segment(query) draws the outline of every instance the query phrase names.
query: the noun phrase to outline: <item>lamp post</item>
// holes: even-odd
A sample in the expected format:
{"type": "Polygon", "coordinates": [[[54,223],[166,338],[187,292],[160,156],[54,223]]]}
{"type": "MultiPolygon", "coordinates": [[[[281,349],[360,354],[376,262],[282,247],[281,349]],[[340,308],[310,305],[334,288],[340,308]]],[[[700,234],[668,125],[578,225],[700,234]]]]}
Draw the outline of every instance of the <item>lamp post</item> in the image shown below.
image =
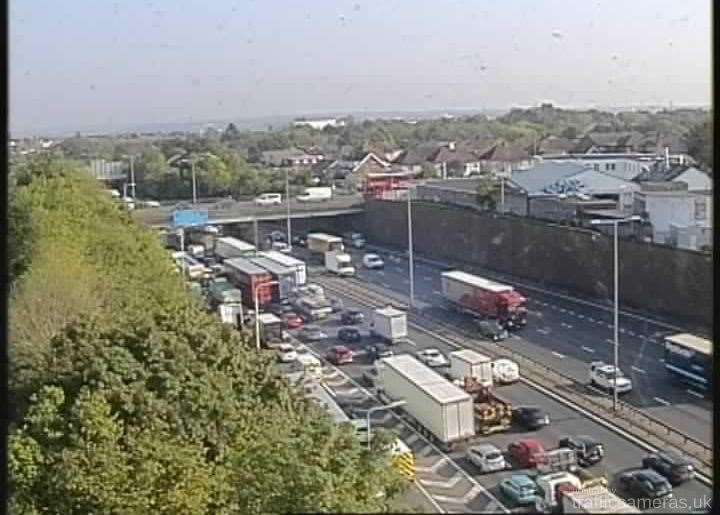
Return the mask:
{"type": "Polygon", "coordinates": [[[378,411],[388,410],[405,405],[406,401],[402,400],[398,400],[389,404],[375,407],[368,409],[366,416],[367,418],[367,447],[369,451],[371,442],[371,414],[378,411]]]}
{"type": "Polygon", "coordinates": [[[260,331],[259,314],[259,303],[258,294],[260,289],[274,285],[280,284],[278,281],[270,281],[255,287],[254,296],[255,320],[255,332],[256,348],[259,352],[260,348],[260,336],[259,329],[260,331]]]}
{"type": "Polygon", "coordinates": [[[618,402],[617,382],[619,367],[619,275],[618,236],[618,225],[622,223],[642,220],[640,216],[632,216],[627,218],[610,220],[595,219],[590,221],[592,225],[613,225],[613,245],[614,249],[613,254],[614,307],[614,359],[615,377],[613,385],[613,410],[616,411],[618,402]]]}
{"type": "Polygon", "coordinates": [[[287,227],[287,244],[290,249],[292,249],[291,230],[290,202],[289,187],[289,172],[286,166],[285,173],[286,205],[287,227]]]}
{"type": "Polygon", "coordinates": [[[408,252],[409,274],[409,307],[414,308],[414,255],[412,233],[413,235],[412,224],[412,206],[411,202],[412,192],[412,188],[409,187],[407,193],[407,206],[408,214],[407,212],[408,224],[408,252]]]}
{"type": "Polygon", "coordinates": [[[191,160],[192,185],[193,205],[197,204],[197,189],[196,182],[195,161],[195,157],[192,157],[191,160]]]}

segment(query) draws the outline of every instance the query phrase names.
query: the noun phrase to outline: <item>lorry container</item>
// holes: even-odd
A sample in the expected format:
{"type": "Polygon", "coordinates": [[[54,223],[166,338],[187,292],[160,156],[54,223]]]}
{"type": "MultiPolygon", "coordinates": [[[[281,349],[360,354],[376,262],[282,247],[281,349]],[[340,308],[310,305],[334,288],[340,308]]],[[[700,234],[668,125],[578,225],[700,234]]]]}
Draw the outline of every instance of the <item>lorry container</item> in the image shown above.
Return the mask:
{"type": "Polygon", "coordinates": [[[222,323],[228,324],[237,327],[242,325],[243,312],[242,303],[240,302],[227,302],[218,304],[218,311],[222,323]]]}
{"type": "Polygon", "coordinates": [[[260,332],[260,340],[262,345],[267,348],[273,348],[273,346],[283,343],[288,339],[284,327],[283,321],[278,317],[271,313],[261,313],[258,318],[258,325],[260,332]]]}
{"type": "Polygon", "coordinates": [[[383,396],[392,401],[404,400],[403,410],[444,446],[450,446],[455,443],[475,436],[473,420],[473,402],[470,395],[407,353],[381,359],[378,368],[378,381],[381,386],[383,396]]]}
{"type": "Polygon", "coordinates": [[[391,305],[384,308],[378,308],[373,311],[370,332],[371,334],[391,343],[396,343],[406,339],[408,334],[407,329],[407,316],[405,312],[394,308],[391,305]]]}
{"type": "Polygon", "coordinates": [[[342,252],[344,251],[344,247],[342,238],[324,233],[309,233],[307,236],[307,247],[310,252],[323,256],[328,252],[337,251],[342,252]]]}
{"type": "Polygon", "coordinates": [[[499,283],[460,271],[449,271],[441,273],[442,293],[444,298],[456,308],[480,318],[495,318],[503,325],[510,328],[527,325],[527,299],[511,286],[499,283]]]}
{"type": "Polygon", "coordinates": [[[491,358],[469,349],[461,350],[449,352],[449,357],[450,367],[449,372],[452,379],[463,382],[465,377],[472,377],[482,385],[488,387],[493,385],[493,368],[491,358]]]}
{"type": "Polygon", "coordinates": [[[254,245],[233,237],[221,237],[216,240],[214,252],[216,256],[221,260],[236,258],[241,257],[254,256],[256,252],[256,248],[254,245]]]}
{"type": "Polygon", "coordinates": [[[266,257],[248,258],[253,263],[268,271],[272,276],[274,280],[278,283],[272,287],[274,300],[279,301],[286,300],[295,287],[295,273],[294,269],[282,265],[266,257]]]}
{"type": "Polygon", "coordinates": [[[305,285],[307,281],[307,275],[305,262],[281,252],[272,250],[258,253],[258,256],[266,257],[284,266],[292,268],[295,272],[295,283],[296,287],[305,285]]]}
{"type": "Polygon", "coordinates": [[[328,200],[332,198],[333,191],[331,187],[307,187],[301,195],[297,196],[297,200],[301,202],[319,202],[328,200]]]}
{"type": "Polygon", "coordinates": [[[224,263],[226,274],[231,283],[241,289],[244,305],[254,308],[256,295],[257,293],[258,305],[262,307],[268,305],[272,300],[272,287],[264,285],[272,280],[272,275],[266,270],[244,258],[233,258],[225,261],[224,263]]]}
{"type": "Polygon", "coordinates": [[[471,377],[465,377],[463,383],[463,390],[467,392],[473,398],[474,407],[473,405],[475,425],[475,430],[479,433],[485,435],[495,432],[507,430],[511,427],[512,419],[512,403],[496,394],[492,388],[483,385],[475,379],[471,377]]]}
{"type": "Polygon", "coordinates": [[[561,495],[561,501],[560,505],[563,514],[578,514],[583,513],[606,514],[635,514],[642,513],[639,509],[632,506],[603,486],[594,486],[594,487],[578,490],[563,491],[561,495]]]}
{"type": "Polygon", "coordinates": [[[219,277],[211,280],[208,286],[208,299],[212,305],[242,302],[243,299],[241,290],[235,287],[224,277],[219,277]]]}
{"type": "Polygon", "coordinates": [[[337,251],[325,252],[325,266],[326,270],[337,275],[345,277],[350,277],[355,275],[355,269],[352,263],[351,256],[346,253],[337,251]]]}

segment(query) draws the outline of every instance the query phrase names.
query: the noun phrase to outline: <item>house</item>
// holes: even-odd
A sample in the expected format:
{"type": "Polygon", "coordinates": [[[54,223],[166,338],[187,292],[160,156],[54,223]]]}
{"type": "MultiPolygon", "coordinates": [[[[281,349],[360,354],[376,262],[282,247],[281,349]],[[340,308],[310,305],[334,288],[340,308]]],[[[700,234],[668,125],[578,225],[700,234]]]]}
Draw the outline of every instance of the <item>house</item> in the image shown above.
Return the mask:
{"type": "Polygon", "coordinates": [[[590,132],[581,137],[572,153],[625,153],[636,152],[641,143],[645,138],[644,134],[634,131],[630,132],[590,132]]]}
{"type": "Polygon", "coordinates": [[[437,173],[443,178],[452,177],[467,177],[481,172],[481,161],[479,155],[465,145],[458,145],[456,142],[452,141],[440,146],[427,160],[434,166],[437,173]]]}
{"type": "Polygon", "coordinates": [[[668,167],[665,163],[657,163],[634,179],[637,183],[650,182],[665,182],[669,181],[676,182],[682,182],[688,185],[688,191],[703,191],[712,190],[712,179],[707,173],[692,166],[672,166],[668,167]]]}
{"type": "Polygon", "coordinates": [[[325,156],[320,150],[315,148],[306,150],[295,148],[288,149],[265,151],[261,153],[261,162],[266,165],[270,166],[281,167],[290,166],[288,167],[310,166],[325,160],[325,156]]]}
{"type": "Polygon", "coordinates": [[[509,172],[517,170],[525,170],[533,166],[533,161],[532,157],[526,148],[522,145],[508,143],[504,141],[500,141],[495,144],[489,149],[479,154],[479,164],[481,173],[488,173],[509,172]]]}
{"type": "Polygon", "coordinates": [[[651,223],[653,241],[683,248],[697,250],[712,246],[712,190],[702,190],[690,191],[686,182],[669,180],[662,182],[645,182],[641,184],[641,189],[636,196],[635,207],[636,211],[642,214],[651,223]]]}
{"type": "Polygon", "coordinates": [[[578,140],[551,135],[542,139],[534,145],[533,155],[557,154],[562,155],[570,153],[578,146],[578,140]]]}
{"type": "Polygon", "coordinates": [[[423,163],[428,163],[433,156],[437,153],[441,145],[436,142],[430,142],[421,144],[409,149],[405,150],[396,157],[391,163],[402,171],[421,172],[423,163]]]}

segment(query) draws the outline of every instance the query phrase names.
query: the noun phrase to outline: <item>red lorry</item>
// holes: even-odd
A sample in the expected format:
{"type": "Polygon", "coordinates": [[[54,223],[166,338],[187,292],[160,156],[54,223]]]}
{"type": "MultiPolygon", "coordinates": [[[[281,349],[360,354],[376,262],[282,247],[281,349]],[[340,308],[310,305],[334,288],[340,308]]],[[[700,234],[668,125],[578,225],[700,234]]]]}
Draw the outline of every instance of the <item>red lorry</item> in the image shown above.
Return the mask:
{"type": "Polygon", "coordinates": [[[449,271],[441,273],[442,293],[445,299],[458,308],[481,318],[493,318],[498,320],[504,327],[509,328],[524,326],[527,322],[527,299],[511,286],[502,284],[461,271],[449,271]]]}
{"type": "Polygon", "coordinates": [[[242,293],[243,304],[254,309],[255,297],[256,293],[259,307],[264,307],[272,302],[274,285],[265,285],[273,279],[271,273],[245,258],[233,258],[224,261],[225,272],[230,282],[240,289],[242,293]]]}

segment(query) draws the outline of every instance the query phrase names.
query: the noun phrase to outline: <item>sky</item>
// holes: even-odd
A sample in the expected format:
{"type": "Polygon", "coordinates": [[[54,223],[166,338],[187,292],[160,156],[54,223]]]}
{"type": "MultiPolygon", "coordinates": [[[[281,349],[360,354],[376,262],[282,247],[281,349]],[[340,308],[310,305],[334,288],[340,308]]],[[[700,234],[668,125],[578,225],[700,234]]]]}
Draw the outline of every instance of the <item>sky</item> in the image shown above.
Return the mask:
{"type": "Polygon", "coordinates": [[[13,133],[57,129],[80,130],[88,126],[108,128],[133,124],[366,111],[497,109],[536,105],[547,100],[562,107],[667,105],[709,105],[711,101],[711,0],[542,0],[242,0],[100,1],[10,0],[10,128],[13,133]]]}

